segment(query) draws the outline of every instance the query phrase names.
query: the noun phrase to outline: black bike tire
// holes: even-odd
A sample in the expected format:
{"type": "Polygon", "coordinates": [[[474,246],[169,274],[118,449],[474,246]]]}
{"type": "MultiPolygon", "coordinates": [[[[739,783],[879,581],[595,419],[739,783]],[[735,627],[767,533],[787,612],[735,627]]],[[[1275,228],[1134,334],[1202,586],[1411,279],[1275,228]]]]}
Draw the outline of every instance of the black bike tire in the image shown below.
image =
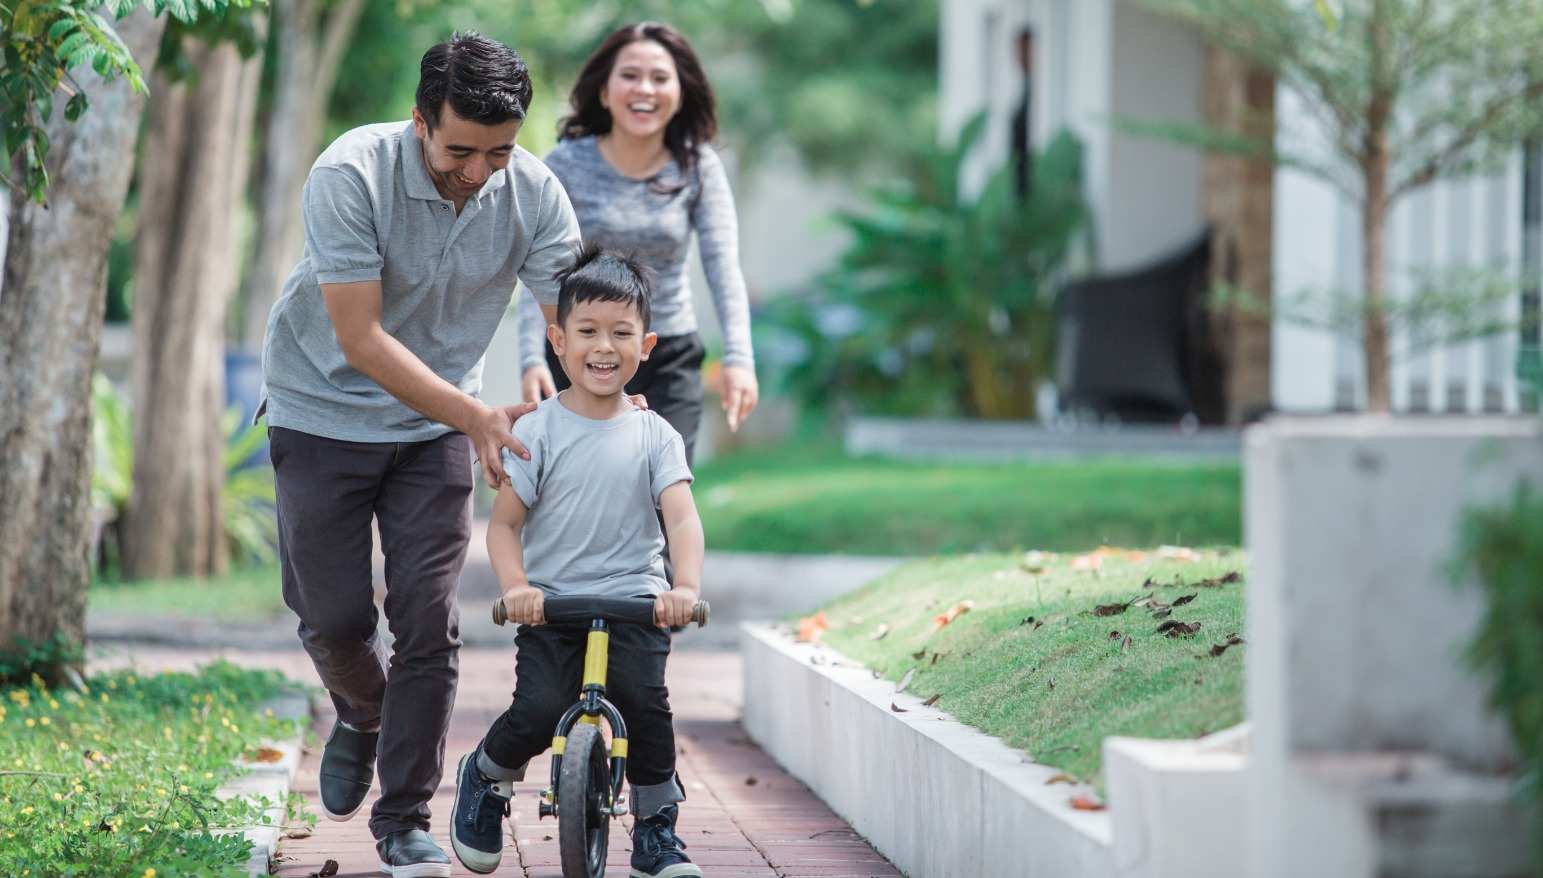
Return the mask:
{"type": "Polygon", "coordinates": [[[603,738],[597,726],[579,723],[569,732],[560,770],[557,798],[560,852],[563,878],[602,878],[607,854],[610,813],[604,809],[609,806],[610,772],[603,738]]]}

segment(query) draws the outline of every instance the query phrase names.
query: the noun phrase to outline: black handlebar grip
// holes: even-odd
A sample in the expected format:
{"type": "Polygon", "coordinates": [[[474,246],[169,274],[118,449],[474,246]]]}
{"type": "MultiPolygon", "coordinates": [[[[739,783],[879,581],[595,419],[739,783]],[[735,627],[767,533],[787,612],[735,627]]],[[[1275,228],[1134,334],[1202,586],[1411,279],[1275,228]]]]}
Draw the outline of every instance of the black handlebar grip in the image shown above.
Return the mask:
{"type": "MultiPolygon", "coordinates": [[[[653,602],[652,598],[624,598],[585,596],[552,596],[544,599],[544,614],[549,622],[574,621],[582,622],[597,617],[613,622],[645,624],[653,622],[653,602]]],[[[693,609],[692,620],[699,628],[706,625],[710,615],[708,601],[698,600],[693,609]]],[[[492,618],[495,625],[504,626],[509,619],[502,597],[495,599],[492,606],[492,618]]]]}

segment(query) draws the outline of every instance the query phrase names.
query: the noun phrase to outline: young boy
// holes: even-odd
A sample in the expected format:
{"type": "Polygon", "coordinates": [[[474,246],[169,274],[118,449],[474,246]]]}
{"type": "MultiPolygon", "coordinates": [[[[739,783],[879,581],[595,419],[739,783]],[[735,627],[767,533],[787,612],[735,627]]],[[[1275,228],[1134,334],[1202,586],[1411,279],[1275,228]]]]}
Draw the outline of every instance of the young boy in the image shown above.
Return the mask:
{"type": "Polygon", "coordinates": [[[678,803],[685,798],[675,772],[675,742],[664,674],[672,627],[687,624],[699,595],[704,543],[680,436],[662,417],[634,406],[623,391],[656,342],[650,331],[650,284],[646,268],[627,258],[587,246],[576,255],[572,267],[561,272],[557,319],[547,335],[573,385],[515,422],[514,433],[531,453],[528,461],[504,453],[508,481],[499,489],[488,530],[488,547],[509,619],[522,624],[517,634],[517,687],[511,707],[493,723],[480,746],[460,761],[451,836],[456,855],[472,872],[489,873],[499,865],[503,848],[502,819],[510,813],[511,781],[522,780],[529,759],[548,749],[555,724],[579,692],[588,625],[544,624],[543,603],[546,594],[655,595],[654,626],[621,624],[612,627],[608,694],[627,723],[631,747],[627,770],[635,819],[631,875],[637,878],[700,876],[674,832],[678,803]],[[667,532],[674,567],[673,588],[665,576],[660,516],[667,532]]]}

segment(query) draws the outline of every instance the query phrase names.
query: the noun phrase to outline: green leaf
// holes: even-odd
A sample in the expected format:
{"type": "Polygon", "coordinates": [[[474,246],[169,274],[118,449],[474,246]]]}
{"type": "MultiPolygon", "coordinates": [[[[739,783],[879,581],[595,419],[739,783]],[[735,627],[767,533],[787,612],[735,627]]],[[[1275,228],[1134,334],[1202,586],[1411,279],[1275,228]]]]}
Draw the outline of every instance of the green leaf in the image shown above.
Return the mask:
{"type": "Polygon", "coordinates": [[[85,92],[80,92],[71,97],[65,108],[65,116],[68,121],[75,122],[89,109],[89,100],[85,92]]]}
{"type": "Polygon", "coordinates": [[[49,28],[47,34],[47,38],[49,42],[56,42],[63,38],[64,35],[79,27],[79,23],[71,18],[64,18],[53,23],[49,28]]]}

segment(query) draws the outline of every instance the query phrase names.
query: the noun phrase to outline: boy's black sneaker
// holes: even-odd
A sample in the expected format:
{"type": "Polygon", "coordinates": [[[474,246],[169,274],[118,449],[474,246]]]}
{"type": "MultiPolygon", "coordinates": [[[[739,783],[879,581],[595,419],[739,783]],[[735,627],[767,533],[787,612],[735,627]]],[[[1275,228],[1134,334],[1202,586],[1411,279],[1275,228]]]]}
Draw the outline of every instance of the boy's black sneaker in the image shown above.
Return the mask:
{"type": "Polygon", "coordinates": [[[382,871],[394,878],[448,878],[451,874],[451,861],[427,832],[419,829],[395,831],[378,840],[376,845],[382,871]]]}
{"type": "Polygon", "coordinates": [[[681,850],[687,846],[675,835],[674,828],[678,812],[678,806],[669,805],[652,815],[637,818],[632,833],[633,845],[630,876],[636,878],[699,878],[703,873],[681,850]]]}
{"type": "Polygon", "coordinates": [[[512,782],[494,781],[483,776],[476,766],[479,750],[474,750],[461,759],[457,776],[456,797],[451,824],[451,842],[456,855],[470,871],[485,874],[494,871],[500,863],[503,849],[503,819],[511,814],[512,782]]]}
{"type": "Polygon", "coordinates": [[[318,784],[323,813],[332,821],[346,821],[353,817],[363,804],[373,781],[379,731],[361,732],[336,722],[325,745],[319,769],[318,784]]]}

